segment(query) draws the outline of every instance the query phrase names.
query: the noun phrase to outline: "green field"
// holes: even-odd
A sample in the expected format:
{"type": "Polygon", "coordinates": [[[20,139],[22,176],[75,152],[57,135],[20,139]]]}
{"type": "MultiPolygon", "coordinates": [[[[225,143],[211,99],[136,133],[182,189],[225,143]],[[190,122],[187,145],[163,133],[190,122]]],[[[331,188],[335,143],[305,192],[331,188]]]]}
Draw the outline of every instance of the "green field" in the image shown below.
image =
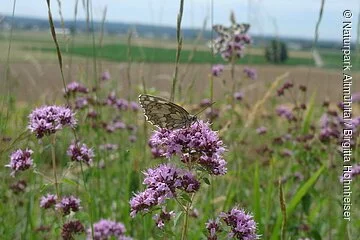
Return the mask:
{"type": "MultiPolygon", "coordinates": [[[[106,60],[121,62],[131,61],[138,62],[165,63],[173,63],[176,55],[176,50],[174,49],[151,47],[130,46],[130,56],[128,46],[124,44],[110,44],[96,49],[96,57],[106,60]]],[[[210,51],[198,50],[195,51],[191,50],[184,50],[181,52],[180,61],[182,63],[198,63],[202,64],[207,63],[227,63],[219,56],[213,57],[210,51]]],[[[324,62],[324,67],[327,68],[341,69],[341,60],[342,56],[341,52],[325,51],[321,51],[321,56],[324,62]]],[[[93,57],[94,55],[93,47],[89,46],[80,46],[78,45],[73,48],[69,48],[66,52],[65,48],[63,53],[68,54],[72,54],[76,56],[89,57],[93,57]]],[[[314,66],[314,62],[312,58],[296,57],[290,57],[286,62],[276,65],[291,66],[314,66]]],[[[264,65],[269,64],[263,55],[255,54],[248,54],[237,63],[245,64],[264,65]]],[[[359,64],[355,64],[352,70],[359,70],[360,66],[359,64]]],[[[42,51],[52,51],[52,48],[43,48],[42,51]]]]}
{"type": "MultiPolygon", "coordinates": [[[[120,62],[128,61],[129,57],[132,61],[139,62],[170,63],[174,62],[176,51],[175,49],[171,49],[148,47],[130,47],[130,56],[128,53],[128,46],[124,44],[106,45],[102,48],[96,50],[97,57],[108,60],[120,62]]],[[[210,51],[198,51],[184,50],[181,52],[180,63],[209,63],[213,62],[220,63],[225,63],[220,56],[213,57],[210,51]]],[[[93,48],[88,46],[77,46],[64,53],[89,57],[93,57],[93,48]]],[[[257,55],[246,55],[241,61],[241,63],[248,64],[268,64],[263,56],[257,55]]],[[[309,66],[313,65],[313,61],[311,59],[299,58],[290,58],[284,65],[302,65],[309,66]]],[[[48,51],[52,49],[43,49],[48,51]]]]}
{"type": "MultiPolygon", "coordinates": [[[[104,46],[100,48],[96,41],[96,58],[117,62],[124,62],[129,61],[138,62],[161,63],[173,63],[176,55],[176,51],[172,41],[168,40],[139,40],[133,42],[129,52],[126,36],[120,37],[108,36],[104,36],[103,42],[104,46]],[[167,47],[158,47],[162,45],[167,47]],[[147,43],[142,45],[144,41],[147,43]]],[[[41,55],[42,52],[46,54],[54,51],[52,39],[49,33],[40,32],[36,34],[29,32],[15,32],[12,41],[15,46],[15,52],[20,51],[23,55],[30,54],[41,55]]],[[[195,46],[192,42],[186,41],[180,57],[180,63],[225,63],[220,56],[213,57],[210,52],[206,47],[206,43],[202,41],[195,46]]],[[[82,34],[75,37],[74,45],[72,45],[72,38],[69,36],[65,38],[59,36],[59,42],[62,47],[62,53],[66,56],[71,55],[81,57],[94,58],[94,52],[93,47],[88,35],[82,34]]],[[[283,66],[314,66],[314,60],[312,59],[310,51],[290,51],[289,52],[290,57],[285,63],[276,65],[283,66]]],[[[333,50],[321,50],[319,51],[326,68],[341,69],[342,55],[341,51],[333,50]]],[[[238,63],[245,64],[264,65],[269,64],[264,57],[264,50],[260,48],[254,48],[255,53],[249,53],[238,63]]],[[[8,35],[0,35],[0,49],[6,51],[8,40],[8,35]]],[[[353,70],[358,71],[360,68],[358,58],[354,57],[353,62],[353,70]]],[[[100,37],[97,34],[96,38],[100,37]]]]}

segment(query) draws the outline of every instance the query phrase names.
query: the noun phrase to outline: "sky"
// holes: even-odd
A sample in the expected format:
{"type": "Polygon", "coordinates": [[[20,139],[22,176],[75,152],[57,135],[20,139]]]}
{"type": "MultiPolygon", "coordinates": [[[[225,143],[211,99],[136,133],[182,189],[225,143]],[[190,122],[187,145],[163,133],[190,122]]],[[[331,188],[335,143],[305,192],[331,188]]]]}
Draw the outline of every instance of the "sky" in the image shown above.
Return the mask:
{"type": "MultiPolygon", "coordinates": [[[[313,39],[314,37],[315,26],[319,15],[321,0],[185,0],[185,5],[182,26],[187,27],[200,28],[203,24],[205,17],[209,18],[208,26],[210,26],[211,6],[213,1],[213,24],[230,25],[229,16],[231,11],[234,11],[238,22],[249,22],[251,25],[250,34],[269,36],[276,35],[290,37],[313,39]]],[[[152,24],[170,26],[176,26],[176,18],[179,6],[179,0],[92,0],[92,5],[94,20],[101,20],[105,7],[107,7],[107,13],[106,18],[109,22],[113,21],[118,22],[152,24]]],[[[359,16],[360,4],[360,0],[325,0],[324,12],[319,31],[319,40],[332,40],[341,41],[342,31],[343,11],[347,9],[353,13],[352,22],[352,40],[356,40],[356,30],[359,16]]],[[[45,0],[16,0],[15,16],[21,16],[47,18],[47,6],[45,0]]],[[[75,0],[61,0],[61,9],[65,21],[74,19],[74,10],[75,0]]],[[[13,0],[0,0],[1,3],[0,14],[11,15],[13,7],[13,0]]],[[[54,18],[59,19],[58,0],[51,0],[51,6],[54,18]]],[[[87,0],[79,0],[78,19],[85,19],[85,13],[82,2],[87,0]]]]}

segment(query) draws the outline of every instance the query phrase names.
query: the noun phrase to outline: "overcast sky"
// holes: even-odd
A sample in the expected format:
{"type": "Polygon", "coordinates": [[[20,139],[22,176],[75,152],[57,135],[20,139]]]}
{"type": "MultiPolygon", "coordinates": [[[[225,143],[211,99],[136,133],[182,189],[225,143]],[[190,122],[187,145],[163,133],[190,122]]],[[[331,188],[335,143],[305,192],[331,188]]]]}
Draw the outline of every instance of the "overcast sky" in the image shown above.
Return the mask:
{"type": "MultiPolygon", "coordinates": [[[[251,26],[250,33],[264,35],[275,35],[276,25],[279,36],[299,37],[313,39],[315,26],[319,12],[321,0],[213,0],[214,4],[214,23],[229,24],[229,15],[231,10],[235,11],[238,22],[250,22],[251,26]]],[[[100,20],[102,16],[103,10],[107,5],[107,20],[120,22],[152,24],[172,26],[176,26],[176,15],[178,11],[179,0],[92,0],[94,20],[100,20]]],[[[320,40],[326,40],[328,39],[341,41],[342,23],[343,19],[342,12],[346,9],[352,10],[353,16],[352,20],[353,24],[353,40],[355,40],[357,23],[359,14],[360,4],[360,0],[325,0],[325,7],[322,21],[320,27],[320,40]]],[[[201,27],[205,17],[210,16],[210,12],[211,0],[185,0],[185,5],[183,21],[183,27],[201,27]]],[[[17,0],[15,14],[17,16],[39,17],[43,18],[47,17],[46,0],[17,0]]],[[[61,8],[65,20],[73,20],[75,0],[61,0],[61,8]]],[[[0,13],[10,15],[12,11],[13,0],[0,0],[1,4],[0,13]]],[[[52,0],[52,7],[54,18],[59,19],[57,0],[52,0]]],[[[80,6],[78,14],[78,18],[84,18],[85,14],[82,5],[83,0],[79,0],[80,6]]]]}

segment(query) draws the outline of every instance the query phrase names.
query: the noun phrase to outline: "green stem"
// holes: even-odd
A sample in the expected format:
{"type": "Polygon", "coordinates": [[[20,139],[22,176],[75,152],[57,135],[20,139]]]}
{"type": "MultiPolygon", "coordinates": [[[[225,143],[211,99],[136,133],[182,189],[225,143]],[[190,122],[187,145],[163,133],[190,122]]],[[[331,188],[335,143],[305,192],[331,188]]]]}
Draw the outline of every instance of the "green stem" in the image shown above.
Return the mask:
{"type": "Polygon", "coordinates": [[[212,103],[214,102],[214,89],[213,91],[214,85],[214,78],[212,74],[211,73],[210,80],[210,102],[212,105],[211,104],[210,121],[211,123],[213,119],[213,105],[212,103]]]}
{"type": "Polygon", "coordinates": [[[131,81],[131,74],[132,56],[132,50],[131,52],[132,47],[132,43],[133,29],[130,29],[127,40],[127,67],[126,72],[128,84],[128,101],[131,101],[132,84],[131,81]]]}
{"type": "MultiPolygon", "coordinates": [[[[54,182],[56,193],[57,199],[60,199],[59,182],[58,184],[56,169],[56,160],[55,149],[56,139],[56,135],[54,134],[52,138],[51,150],[52,154],[52,163],[54,179],[55,180],[54,182]]],[[[63,220],[62,216],[63,216],[61,212],[57,211],[57,217],[60,224],[61,225],[63,224],[63,220]]]]}
{"type": "Polygon", "coordinates": [[[211,204],[212,202],[211,207],[212,215],[216,214],[215,213],[215,208],[214,204],[215,206],[214,202],[215,196],[214,181],[213,182],[211,178],[210,192],[211,198],[211,204]]]}
{"type": "Polygon", "coordinates": [[[236,90],[235,73],[235,56],[236,55],[232,54],[231,61],[231,80],[233,85],[232,88],[232,92],[231,99],[232,99],[231,101],[232,109],[234,109],[234,102],[235,104],[234,94],[236,90]]]}
{"type": "Polygon", "coordinates": [[[319,29],[323,14],[324,7],[325,1],[326,0],[321,0],[321,6],[320,8],[318,20],[317,20],[315,28],[315,33],[313,45],[313,50],[312,48],[313,52],[316,48],[316,45],[318,41],[319,33],[319,29]]]}
{"type": "MultiPolygon", "coordinates": [[[[91,32],[92,39],[93,57],[93,62],[94,76],[94,80],[95,88],[98,89],[98,83],[99,85],[97,70],[97,55],[96,44],[95,33],[94,29],[95,29],[94,25],[93,14],[92,1],[90,1],[90,10],[91,8],[90,15],[91,22],[92,34],[91,32]]],[[[97,91],[95,91],[95,95],[97,98],[97,91]]]]}
{"type": "MultiPolygon", "coordinates": [[[[91,230],[92,239],[94,239],[94,235],[93,218],[93,210],[92,197],[90,196],[88,196],[89,206],[90,206],[89,209],[90,222],[91,230]]],[[[84,188],[87,194],[90,195],[91,195],[89,191],[88,190],[85,179],[85,173],[84,175],[83,165],[81,161],[80,163],[82,176],[83,180],[84,188]]]]}
{"type": "Polygon", "coordinates": [[[16,4],[16,0],[14,0],[13,3],[10,32],[8,49],[7,50],[7,55],[5,69],[4,83],[4,87],[7,91],[6,95],[2,102],[1,111],[2,113],[5,107],[6,109],[6,116],[3,127],[2,125],[0,131],[1,132],[6,129],[7,124],[9,119],[9,111],[10,113],[9,107],[11,99],[11,86],[9,77],[10,71],[10,67],[9,69],[10,63],[10,56],[12,43],[13,33],[13,25],[15,12],[16,4]]]}
{"type": "MultiPolygon", "coordinates": [[[[214,66],[214,47],[211,47],[211,66],[210,73],[211,71],[210,84],[210,103],[213,103],[213,94],[214,96],[213,85],[214,77],[212,73],[212,69],[214,66]]],[[[211,0],[211,40],[212,42],[214,38],[213,35],[214,29],[213,31],[214,21],[214,4],[213,0],[211,0]]],[[[213,105],[211,105],[210,119],[211,123],[213,119],[213,105]]]]}
{"type": "Polygon", "coordinates": [[[182,39],[183,41],[181,34],[181,23],[183,14],[184,0],[180,0],[180,5],[179,12],[177,18],[177,48],[176,55],[175,68],[173,77],[172,86],[171,92],[170,101],[174,101],[175,97],[175,90],[177,81],[178,69],[179,62],[182,46],[182,39]]]}
{"type": "Polygon", "coordinates": [[[182,233],[181,240],[186,240],[187,238],[188,222],[189,215],[189,211],[191,207],[191,203],[188,203],[185,211],[185,215],[183,229],[182,233]]]}
{"type": "Polygon", "coordinates": [[[76,0],[74,8],[74,18],[73,23],[74,21],[74,31],[72,35],[71,36],[71,42],[70,46],[71,52],[69,59],[69,66],[68,77],[68,81],[71,81],[72,68],[73,62],[73,53],[72,53],[74,48],[75,42],[75,38],[77,26],[77,19],[78,5],[78,1],[80,0],[76,0]]]}
{"type": "Polygon", "coordinates": [[[186,240],[187,238],[188,227],[189,217],[189,212],[191,209],[193,201],[195,194],[194,192],[191,197],[191,201],[187,203],[186,208],[184,208],[185,215],[183,228],[182,233],[181,240],[186,240]]]}
{"type": "Polygon", "coordinates": [[[56,191],[57,198],[60,199],[60,195],[58,183],[56,169],[56,162],[55,149],[56,139],[56,135],[54,134],[52,138],[52,145],[51,149],[52,155],[52,161],[53,173],[55,182],[54,183],[56,191]]]}
{"type": "MultiPolygon", "coordinates": [[[[67,88],[63,71],[63,63],[62,56],[59,44],[57,38],[55,30],[55,28],[52,16],[50,5],[50,0],[47,0],[48,12],[48,16],[50,28],[52,36],[56,49],[58,60],[61,76],[62,81],[65,92],[67,92],[67,88]]],[[[66,96],[67,105],[70,106],[69,100],[69,96],[67,93],[66,96]]]]}

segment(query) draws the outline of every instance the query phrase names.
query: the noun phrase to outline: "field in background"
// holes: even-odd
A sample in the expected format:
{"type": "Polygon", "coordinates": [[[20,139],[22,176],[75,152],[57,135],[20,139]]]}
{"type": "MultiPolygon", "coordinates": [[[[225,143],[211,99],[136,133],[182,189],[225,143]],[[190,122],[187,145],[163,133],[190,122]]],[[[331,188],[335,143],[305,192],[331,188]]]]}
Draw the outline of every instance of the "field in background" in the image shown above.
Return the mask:
{"type": "MultiPolygon", "coordinates": [[[[252,82],[246,81],[251,87],[244,88],[245,94],[245,98],[250,104],[261,98],[269,85],[273,82],[276,77],[285,72],[291,73],[289,79],[296,83],[301,83],[307,86],[311,92],[316,91],[316,99],[319,103],[327,99],[336,102],[341,101],[341,90],[338,86],[342,76],[338,71],[303,67],[267,66],[251,66],[256,68],[259,75],[259,80],[252,82]]],[[[31,102],[35,103],[47,99],[47,102],[63,99],[61,79],[57,63],[46,63],[34,60],[30,63],[12,63],[11,67],[12,77],[12,83],[16,99],[22,102],[31,102]]],[[[148,63],[146,64],[134,63],[131,68],[131,72],[130,76],[134,86],[140,87],[141,79],[145,78],[147,83],[147,87],[157,89],[165,92],[169,92],[173,68],[171,63],[163,64],[148,63]]],[[[194,79],[196,81],[192,91],[209,88],[209,77],[210,65],[206,64],[193,64],[189,67],[186,65],[180,65],[180,76],[185,85],[184,92],[194,79]]],[[[120,94],[127,95],[127,63],[122,63],[102,62],[102,69],[110,72],[112,76],[112,80],[118,83],[120,94]]],[[[79,63],[83,60],[78,58],[72,67],[72,74],[69,75],[69,65],[65,64],[65,75],[67,82],[74,80],[78,81],[84,79],[86,75],[86,63],[79,63]]],[[[215,79],[215,99],[222,96],[228,89],[231,84],[230,80],[229,68],[226,72],[220,79],[215,79]]],[[[354,80],[353,87],[354,91],[360,91],[360,83],[354,80]]],[[[195,96],[193,100],[197,101],[206,96],[206,93],[195,96]]],[[[238,65],[236,73],[242,74],[242,67],[238,65]]],[[[90,65],[88,74],[93,74],[90,61],[90,65]]],[[[354,78],[359,78],[360,74],[354,74],[354,78]]],[[[137,93],[134,93],[134,99],[137,93]]]]}
{"type": "MultiPolygon", "coordinates": [[[[53,43],[49,32],[19,32],[15,31],[13,35],[13,45],[11,61],[21,61],[32,56],[38,60],[53,60],[55,55],[53,53],[47,54],[48,50],[53,52],[53,43]]],[[[140,39],[132,36],[131,43],[131,56],[133,61],[158,62],[168,63],[173,62],[175,53],[176,46],[175,42],[171,40],[155,39],[140,39]]],[[[97,56],[104,59],[122,62],[128,60],[128,41],[127,36],[117,36],[105,35],[100,42],[100,35],[96,35],[95,47],[97,48],[97,56]]],[[[58,39],[64,54],[74,54],[75,56],[89,57],[93,57],[93,45],[91,35],[77,34],[73,43],[71,35],[63,35],[59,34],[58,39]]],[[[183,50],[181,61],[187,63],[191,55],[193,55],[192,63],[201,63],[222,62],[221,58],[212,58],[205,42],[201,41],[185,41],[183,45],[183,50]]],[[[310,51],[299,51],[289,50],[289,61],[283,65],[298,65],[313,66],[314,62],[310,51]]],[[[264,49],[258,48],[249,48],[245,57],[239,64],[267,64],[264,55],[264,49]]],[[[341,52],[333,50],[319,51],[327,68],[339,68],[340,66],[337,60],[341,57],[341,52]]],[[[6,51],[8,46],[8,33],[2,33],[0,36],[0,51],[6,51]]],[[[0,57],[2,63],[6,58],[5,54],[0,57]]],[[[358,69],[358,64],[354,64],[354,70],[358,69]]]]}
{"type": "MultiPolygon", "coordinates": [[[[24,102],[28,101],[33,102],[38,100],[39,95],[45,98],[63,97],[58,93],[62,88],[60,74],[53,74],[59,71],[56,55],[54,51],[54,44],[49,33],[43,32],[18,32],[14,31],[10,60],[12,84],[18,100],[24,102]]],[[[275,77],[285,72],[289,72],[291,81],[302,83],[317,92],[317,101],[328,99],[335,101],[341,101],[341,92],[337,86],[341,80],[341,75],[337,69],[339,62],[339,53],[329,51],[321,54],[332,68],[312,68],[313,62],[311,53],[307,51],[289,51],[290,59],[286,65],[270,65],[266,63],[263,54],[263,49],[255,48],[250,48],[247,55],[236,68],[238,73],[241,74],[243,66],[251,66],[257,69],[259,74],[259,80],[253,83],[254,87],[247,90],[248,101],[252,102],[261,97],[267,85],[273,81],[275,77]]],[[[140,84],[140,79],[145,78],[149,86],[168,92],[173,69],[172,64],[175,54],[176,45],[173,41],[132,38],[131,61],[140,61],[145,63],[133,63],[131,70],[131,78],[135,85],[140,84]]],[[[73,49],[71,37],[59,35],[59,40],[63,48],[64,68],[67,81],[79,80],[86,75],[85,71],[91,71],[87,74],[93,74],[91,58],[93,54],[91,39],[85,35],[76,36],[73,49]],[[72,73],[68,74],[71,68],[72,73]]],[[[126,81],[128,54],[127,37],[105,36],[100,44],[99,40],[96,41],[98,61],[102,66],[102,70],[109,70],[117,79],[122,87],[122,93],[127,91],[126,81]]],[[[212,58],[204,42],[200,42],[195,45],[191,42],[185,42],[181,59],[183,63],[180,69],[180,78],[188,84],[195,79],[196,86],[207,86],[209,81],[208,76],[210,69],[210,62],[223,62],[218,58],[212,58]],[[190,58],[194,64],[186,64],[190,58]]],[[[222,96],[226,88],[222,83],[231,77],[227,73],[223,79],[215,82],[216,86],[215,96],[222,96]]],[[[5,35],[0,35],[0,52],[6,52],[8,47],[8,41],[5,35]]],[[[360,91],[360,84],[354,80],[353,90],[360,91]]],[[[0,59],[1,63],[6,62],[6,54],[1,54],[0,59]]],[[[354,74],[354,78],[358,78],[360,74],[354,74]]]]}

